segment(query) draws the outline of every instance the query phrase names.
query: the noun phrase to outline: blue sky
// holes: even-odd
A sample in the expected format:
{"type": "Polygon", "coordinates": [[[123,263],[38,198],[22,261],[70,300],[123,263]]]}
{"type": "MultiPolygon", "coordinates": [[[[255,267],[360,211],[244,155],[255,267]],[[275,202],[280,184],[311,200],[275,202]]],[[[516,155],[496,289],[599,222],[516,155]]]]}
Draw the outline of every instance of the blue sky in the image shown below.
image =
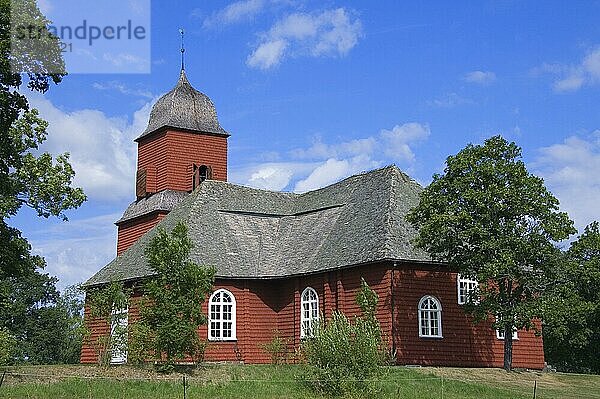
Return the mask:
{"type": "MultiPolygon", "coordinates": [[[[60,287],[83,281],[114,257],[116,250],[116,228],[113,224],[134,197],[135,144],[132,140],[144,130],[152,103],[175,84],[179,71],[179,26],[186,30],[186,71],[191,84],[214,100],[222,127],[229,131],[229,177],[232,182],[275,190],[304,191],[327,185],[352,174],[394,163],[424,185],[430,181],[432,174],[443,170],[444,159],[471,142],[480,143],[486,138],[499,133],[521,145],[529,170],[542,177],[580,229],[600,216],[600,100],[600,1],[574,2],[466,1],[448,2],[243,0],[236,2],[154,1],[151,8],[151,74],[71,74],[44,96],[28,94],[30,101],[50,123],[49,137],[43,148],[54,153],[69,151],[77,174],[76,183],[84,188],[90,200],[79,209],[68,213],[71,221],[41,220],[25,209],[12,221],[31,241],[34,251],[47,257],[48,272],[61,278],[60,287]]],[[[52,0],[40,3],[52,16],[52,0]]]]}

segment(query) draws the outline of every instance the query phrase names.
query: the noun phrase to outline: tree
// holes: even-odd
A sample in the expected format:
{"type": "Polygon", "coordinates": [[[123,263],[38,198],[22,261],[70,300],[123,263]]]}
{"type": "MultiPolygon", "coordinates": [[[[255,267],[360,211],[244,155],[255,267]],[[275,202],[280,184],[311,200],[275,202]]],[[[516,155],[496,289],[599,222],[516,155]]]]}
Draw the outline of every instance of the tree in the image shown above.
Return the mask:
{"type": "Polygon", "coordinates": [[[50,35],[44,35],[41,58],[35,59],[26,53],[11,50],[11,16],[14,23],[16,18],[22,23],[45,27],[50,23],[39,11],[34,0],[0,0],[0,144],[0,236],[0,328],[6,327],[18,342],[17,352],[21,358],[31,358],[26,342],[31,336],[31,325],[40,320],[45,320],[46,307],[55,305],[58,298],[58,292],[55,287],[56,279],[39,272],[45,265],[43,258],[31,254],[31,246],[18,230],[8,224],[9,218],[14,215],[24,206],[31,208],[41,217],[56,216],[66,220],[64,211],[78,207],[86,200],[82,189],[71,187],[74,172],[68,161],[69,155],[65,153],[54,158],[48,152],[40,152],[39,148],[45,139],[47,123],[38,116],[37,110],[30,109],[26,97],[18,91],[24,81],[20,71],[26,72],[28,89],[44,93],[49,89],[51,82],[58,83],[62,80],[64,67],[57,38],[50,35]],[[11,5],[19,11],[11,15],[11,5]]]}
{"type": "Polygon", "coordinates": [[[546,300],[544,308],[544,346],[546,357],[549,363],[563,371],[600,373],[600,298],[600,224],[596,221],[586,227],[583,234],[579,236],[566,253],[562,265],[562,283],[556,286],[550,297],[546,300]]]}
{"type": "Polygon", "coordinates": [[[567,214],[559,211],[559,202],[545,187],[542,179],[529,173],[521,159],[521,150],[514,142],[509,143],[499,135],[486,140],[483,145],[468,145],[456,155],[447,157],[444,175],[434,174],[432,183],[421,193],[419,204],[408,213],[407,219],[418,231],[414,244],[430,253],[433,259],[445,262],[464,277],[478,280],[479,286],[468,297],[466,310],[472,313],[475,321],[494,319],[493,326],[504,332],[504,368],[508,371],[512,366],[512,333],[514,329],[535,328],[533,320],[541,316],[541,300],[557,280],[557,266],[561,253],[554,243],[566,238],[575,231],[567,214]]]}
{"type": "Polygon", "coordinates": [[[164,357],[167,370],[172,367],[175,360],[189,357],[194,360],[202,358],[204,346],[198,335],[198,327],[207,323],[207,318],[202,312],[202,305],[206,298],[207,294],[211,292],[214,280],[214,268],[201,267],[188,259],[193,245],[187,234],[187,226],[180,221],[170,233],[159,227],[157,234],[150,242],[145,253],[149,265],[157,273],[144,286],[144,301],[141,311],[141,317],[137,331],[149,331],[153,334],[149,338],[155,356],[160,360],[164,357]]]}

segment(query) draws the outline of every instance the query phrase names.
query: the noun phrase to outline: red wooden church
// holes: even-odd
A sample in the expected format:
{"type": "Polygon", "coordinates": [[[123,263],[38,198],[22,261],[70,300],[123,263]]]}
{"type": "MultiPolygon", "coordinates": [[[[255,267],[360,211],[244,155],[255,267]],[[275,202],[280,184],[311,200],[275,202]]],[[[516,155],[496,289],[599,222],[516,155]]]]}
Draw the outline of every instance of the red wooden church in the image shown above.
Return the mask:
{"type": "MultiPolygon", "coordinates": [[[[209,319],[208,325],[200,328],[198,334],[209,341],[205,358],[209,361],[242,361],[248,363],[266,363],[271,359],[261,348],[261,344],[270,341],[276,329],[296,346],[309,334],[316,319],[338,309],[350,316],[359,313],[354,297],[363,277],[379,296],[377,316],[398,364],[501,367],[503,359],[503,337],[487,323],[474,325],[463,310],[466,295],[476,282],[462,279],[445,264],[433,262],[427,255],[411,245],[414,232],[405,220],[405,215],[417,202],[421,186],[394,166],[356,175],[324,188],[302,194],[266,191],[227,183],[227,147],[229,134],[219,125],[214,105],[208,97],[191,86],[182,70],[178,84],[154,104],[147,129],[138,137],[138,164],[135,199],[116,223],[118,227],[117,257],[86,282],[87,288],[119,280],[131,284],[152,274],[144,258],[144,250],[159,224],[169,230],[179,221],[185,221],[195,246],[191,258],[198,264],[214,266],[218,272],[213,293],[203,307],[209,319]]],[[[544,366],[542,338],[529,331],[515,332],[513,366],[540,369],[544,366]]],[[[94,363],[98,359],[91,342],[99,336],[110,333],[110,326],[91,318],[86,308],[86,322],[93,335],[83,344],[81,363],[94,363]]],[[[132,321],[138,315],[133,298],[127,312],[132,321]]],[[[113,362],[125,362],[125,356],[114,355],[113,362]]]]}

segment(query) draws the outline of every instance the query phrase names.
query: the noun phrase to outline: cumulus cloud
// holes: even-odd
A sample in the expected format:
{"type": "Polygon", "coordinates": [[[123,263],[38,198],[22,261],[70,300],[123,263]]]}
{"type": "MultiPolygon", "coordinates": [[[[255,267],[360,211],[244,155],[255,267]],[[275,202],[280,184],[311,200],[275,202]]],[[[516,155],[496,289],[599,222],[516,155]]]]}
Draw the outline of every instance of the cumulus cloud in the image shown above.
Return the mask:
{"type": "Polygon", "coordinates": [[[229,25],[252,18],[261,12],[264,8],[266,4],[266,0],[241,0],[230,4],[224,8],[217,11],[203,20],[203,28],[213,28],[225,25],[229,25]]]}
{"type": "Polygon", "coordinates": [[[413,122],[395,126],[391,129],[383,129],[377,134],[368,137],[333,143],[325,143],[320,138],[316,138],[311,145],[305,148],[298,148],[290,150],[285,157],[279,156],[282,162],[271,162],[241,167],[231,172],[232,181],[258,188],[273,190],[289,189],[298,192],[310,191],[333,183],[351,175],[393,163],[397,163],[406,168],[411,168],[415,162],[414,146],[428,137],[430,133],[429,125],[413,122]]]}
{"type": "Polygon", "coordinates": [[[571,92],[576,91],[585,86],[597,85],[600,81],[600,46],[598,46],[588,52],[581,61],[580,63],[574,65],[554,64],[544,64],[534,69],[534,74],[548,73],[559,76],[553,84],[553,89],[557,92],[571,92]]]}
{"type": "Polygon", "coordinates": [[[285,49],[288,47],[288,42],[284,40],[280,39],[267,42],[260,45],[247,60],[247,65],[251,67],[263,69],[268,69],[277,65],[278,65],[283,57],[285,49]]]}
{"type": "Polygon", "coordinates": [[[496,76],[494,72],[488,71],[473,71],[464,75],[463,79],[467,82],[482,85],[488,85],[492,83],[496,80],[496,76]]]}
{"type": "Polygon", "coordinates": [[[29,232],[33,252],[45,258],[47,266],[43,271],[59,278],[58,288],[63,289],[71,285],[85,281],[106,264],[116,255],[116,228],[113,223],[121,216],[117,213],[96,216],[79,220],[71,218],[67,223],[58,222],[45,228],[29,232]]]}
{"type": "Polygon", "coordinates": [[[126,118],[112,118],[97,110],[89,109],[66,112],[57,107],[45,97],[37,94],[28,94],[31,106],[38,109],[42,118],[49,122],[47,141],[43,142],[42,149],[55,154],[66,152],[71,154],[70,161],[76,173],[74,184],[84,189],[89,199],[112,202],[133,196],[133,186],[136,161],[136,147],[133,141],[144,129],[148,121],[151,103],[147,103],[134,113],[131,122],[126,118]]]}
{"type": "Polygon", "coordinates": [[[363,155],[347,159],[340,160],[332,158],[327,160],[318,166],[304,179],[297,182],[293,191],[300,193],[317,189],[334,183],[346,177],[381,166],[381,161],[372,160],[368,155],[363,155]]]}
{"type": "Polygon", "coordinates": [[[314,57],[325,56],[344,56],[356,45],[362,34],[362,26],[361,21],[344,8],[339,8],[316,13],[293,13],[277,21],[268,32],[261,34],[261,40],[255,49],[247,58],[247,65],[254,68],[269,69],[277,65],[287,56],[310,56],[314,57]]]}
{"type": "Polygon", "coordinates": [[[544,178],[546,184],[561,202],[561,209],[567,212],[575,222],[580,232],[586,225],[595,220],[600,220],[600,209],[598,205],[598,198],[600,198],[600,143],[600,131],[596,131],[586,137],[571,136],[561,143],[542,148],[532,165],[534,172],[544,178]]]}

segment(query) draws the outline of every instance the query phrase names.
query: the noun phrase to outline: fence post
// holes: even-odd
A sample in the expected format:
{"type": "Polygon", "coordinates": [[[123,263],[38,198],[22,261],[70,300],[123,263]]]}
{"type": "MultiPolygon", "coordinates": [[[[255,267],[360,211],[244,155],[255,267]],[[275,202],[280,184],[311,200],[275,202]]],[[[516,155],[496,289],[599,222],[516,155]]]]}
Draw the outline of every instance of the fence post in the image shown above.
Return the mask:
{"type": "Polygon", "coordinates": [[[2,375],[1,379],[0,380],[0,388],[2,385],[6,374],[6,370],[5,370],[2,375]]]}
{"type": "Polygon", "coordinates": [[[534,399],[536,399],[537,382],[537,381],[536,379],[534,382],[533,398],[534,399]]]}
{"type": "Polygon", "coordinates": [[[444,378],[442,374],[441,379],[441,399],[445,398],[444,397],[444,378]]]}
{"type": "Polygon", "coordinates": [[[183,398],[186,399],[187,395],[186,397],[186,377],[184,374],[183,379],[183,398]]]}

